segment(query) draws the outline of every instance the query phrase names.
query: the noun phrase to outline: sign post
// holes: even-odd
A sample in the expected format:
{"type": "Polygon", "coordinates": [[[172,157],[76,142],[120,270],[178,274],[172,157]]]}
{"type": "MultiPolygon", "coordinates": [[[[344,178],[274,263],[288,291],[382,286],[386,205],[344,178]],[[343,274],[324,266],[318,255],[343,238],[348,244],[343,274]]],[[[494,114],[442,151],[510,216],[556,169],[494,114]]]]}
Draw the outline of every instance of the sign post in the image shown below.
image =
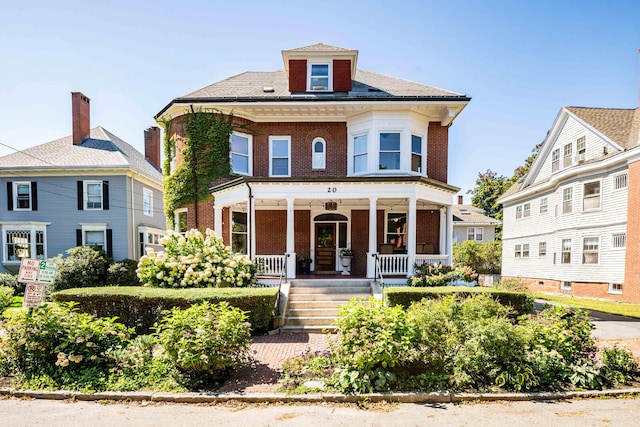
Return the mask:
{"type": "Polygon", "coordinates": [[[45,285],[51,285],[54,283],[57,270],[57,264],[48,261],[26,258],[22,258],[18,278],[18,282],[26,282],[25,293],[23,301],[23,308],[35,308],[42,304],[44,297],[45,285]]]}

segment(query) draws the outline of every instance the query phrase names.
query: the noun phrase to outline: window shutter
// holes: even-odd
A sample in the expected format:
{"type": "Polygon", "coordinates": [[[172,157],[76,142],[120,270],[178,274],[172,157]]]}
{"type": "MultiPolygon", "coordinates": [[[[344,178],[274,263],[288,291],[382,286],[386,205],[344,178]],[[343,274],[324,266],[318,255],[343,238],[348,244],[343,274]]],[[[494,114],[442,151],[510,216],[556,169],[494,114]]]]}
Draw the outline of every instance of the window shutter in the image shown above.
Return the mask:
{"type": "Polygon", "coordinates": [[[32,208],[33,212],[38,210],[37,197],[37,182],[33,181],[35,182],[31,182],[31,198],[32,208]]]}
{"type": "Polygon", "coordinates": [[[103,210],[109,210],[109,181],[103,181],[103,210]]]}
{"type": "Polygon", "coordinates": [[[7,207],[8,211],[13,211],[13,183],[9,181],[8,183],[7,181],[7,207]]]}
{"type": "Polygon", "coordinates": [[[112,233],[112,229],[107,229],[106,232],[106,236],[107,256],[112,258],[113,256],[113,248],[112,233]]]}
{"type": "Polygon", "coordinates": [[[82,246],[82,230],[80,229],[76,229],[76,246],[82,246]]]}
{"type": "Polygon", "coordinates": [[[77,198],[78,202],[77,209],[79,210],[83,210],[84,203],[83,198],[83,181],[77,181],[77,198]]]}

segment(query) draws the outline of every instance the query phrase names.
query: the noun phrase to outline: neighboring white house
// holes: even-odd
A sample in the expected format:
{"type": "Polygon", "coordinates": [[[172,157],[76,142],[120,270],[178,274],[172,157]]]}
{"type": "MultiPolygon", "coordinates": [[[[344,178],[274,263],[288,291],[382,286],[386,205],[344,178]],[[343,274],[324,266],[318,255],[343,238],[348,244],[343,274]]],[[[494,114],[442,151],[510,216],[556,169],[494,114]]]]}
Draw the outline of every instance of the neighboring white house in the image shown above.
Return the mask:
{"type": "Polygon", "coordinates": [[[504,205],[503,224],[503,277],[519,278],[532,290],[636,302],[640,302],[640,284],[638,280],[638,247],[640,231],[637,209],[640,203],[639,190],[640,153],[638,125],[639,109],[630,109],[564,107],[560,111],[541,148],[540,152],[527,175],[504,194],[499,201],[504,205]]]}
{"type": "Polygon", "coordinates": [[[463,196],[458,196],[458,204],[453,206],[453,243],[459,243],[468,240],[473,240],[479,242],[486,242],[495,240],[495,228],[502,223],[499,220],[486,216],[484,210],[475,206],[462,204],[462,200],[463,196]]]}

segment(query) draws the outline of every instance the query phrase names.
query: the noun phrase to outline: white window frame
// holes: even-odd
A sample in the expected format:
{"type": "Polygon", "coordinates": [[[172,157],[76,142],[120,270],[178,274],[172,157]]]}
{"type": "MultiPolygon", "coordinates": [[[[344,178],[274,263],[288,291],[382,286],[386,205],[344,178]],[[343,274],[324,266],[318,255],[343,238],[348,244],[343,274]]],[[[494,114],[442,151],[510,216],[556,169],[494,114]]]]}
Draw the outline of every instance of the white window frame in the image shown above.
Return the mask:
{"type": "Polygon", "coordinates": [[[563,264],[571,264],[572,250],[572,240],[570,239],[562,239],[561,242],[561,256],[560,263],[563,264]],[[565,254],[568,254],[568,261],[565,261],[565,254]],[[566,245],[567,251],[565,251],[565,242],[568,242],[568,245],[566,245]]]}
{"type": "Polygon", "coordinates": [[[540,242],[539,243],[539,257],[546,257],[547,255],[547,243],[546,241],[542,241],[540,242]]]}
{"type": "Polygon", "coordinates": [[[583,211],[591,211],[600,210],[602,206],[602,183],[599,179],[595,181],[583,182],[583,211]],[[586,189],[587,185],[595,184],[598,183],[598,190],[597,194],[592,194],[586,195],[586,189]],[[596,207],[586,208],[585,204],[587,200],[591,201],[596,199],[597,197],[598,202],[596,207]]]}
{"type": "Polygon", "coordinates": [[[548,213],[548,197],[545,197],[540,199],[539,213],[541,214],[545,214],[548,213]]]}
{"type": "Polygon", "coordinates": [[[515,218],[517,219],[521,219],[523,216],[523,205],[517,205],[515,211],[515,218]]]}
{"type": "Polygon", "coordinates": [[[571,187],[565,187],[562,191],[562,214],[568,214],[572,213],[573,209],[573,188],[571,187]],[[568,195],[569,197],[566,196],[568,195]]]}
{"type": "Polygon", "coordinates": [[[522,258],[522,244],[516,244],[514,250],[514,257],[517,258],[522,258]]]}
{"type": "Polygon", "coordinates": [[[573,145],[572,143],[568,143],[563,146],[563,168],[565,168],[569,167],[573,165],[573,145]]]}
{"type": "Polygon", "coordinates": [[[598,265],[600,260],[600,238],[598,237],[588,236],[590,237],[583,237],[582,248],[582,265],[598,265]],[[594,255],[595,253],[596,258],[595,262],[586,262],[586,255],[594,255]],[[589,248],[587,250],[587,241],[593,242],[595,238],[597,242],[595,245],[592,243],[588,244],[589,248]]]}
{"type": "Polygon", "coordinates": [[[83,196],[84,210],[103,210],[104,204],[103,181],[97,180],[87,180],[83,182],[83,196]],[[89,198],[88,189],[89,185],[98,185],[100,192],[100,208],[94,207],[89,207],[89,198]]]}
{"type": "Polygon", "coordinates": [[[412,133],[411,136],[411,163],[410,167],[411,171],[418,174],[425,175],[425,170],[426,168],[424,164],[424,137],[418,134],[412,133]],[[414,138],[420,138],[420,152],[414,151],[414,138]],[[419,163],[418,170],[414,170],[414,163],[413,161],[415,155],[420,159],[419,163]]]}
{"type": "Polygon", "coordinates": [[[584,161],[586,157],[586,136],[581,136],[583,137],[579,137],[576,141],[576,163],[579,162],[584,161]]]}
{"type": "Polygon", "coordinates": [[[139,226],[138,231],[140,238],[139,245],[140,243],[140,252],[139,256],[143,256],[147,253],[147,249],[151,246],[153,246],[160,250],[163,250],[159,240],[165,236],[165,230],[155,228],[146,226],[139,226]]]}
{"type": "Polygon", "coordinates": [[[2,226],[2,251],[3,255],[2,260],[2,264],[12,264],[19,265],[22,257],[13,259],[8,259],[8,232],[29,232],[29,250],[28,248],[29,253],[24,255],[33,258],[47,260],[47,235],[46,226],[50,223],[4,223],[2,226]],[[42,256],[37,256],[37,247],[38,245],[37,236],[38,231],[42,233],[43,240],[41,244],[43,248],[43,252],[42,256]]]}
{"type": "Polygon", "coordinates": [[[565,291],[571,291],[572,289],[572,282],[568,281],[561,281],[560,286],[560,290],[565,291]]]}
{"type": "Polygon", "coordinates": [[[244,255],[248,254],[249,246],[249,238],[248,240],[249,232],[249,215],[245,212],[244,212],[238,210],[234,211],[230,211],[229,216],[230,214],[229,229],[229,234],[231,241],[230,245],[233,246],[233,235],[240,235],[244,236],[244,242],[245,246],[244,251],[237,251],[232,246],[232,251],[235,253],[244,254],[244,255]],[[245,227],[245,231],[234,231],[233,226],[234,225],[233,216],[235,214],[244,214],[246,221],[245,227]]]}
{"type": "Polygon", "coordinates": [[[552,152],[552,173],[560,170],[560,148],[558,148],[554,150],[552,152]]]}
{"type": "Polygon", "coordinates": [[[615,175],[614,174],[612,178],[613,182],[613,189],[614,191],[626,189],[628,186],[628,174],[629,173],[625,172],[624,173],[620,173],[615,175]]]}
{"type": "Polygon", "coordinates": [[[530,246],[527,242],[527,244],[522,244],[522,258],[529,258],[530,254],[530,246]]]}
{"type": "Polygon", "coordinates": [[[33,197],[31,183],[30,181],[18,181],[12,183],[13,187],[13,211],[32,211],[33,203],[33,197]],[[18,189],[19,186],[26,186],[28,189],[28,196],[29,208],[20,208],[18,202],[19,198],[18,189]]]}
{"type": "Polygon", "coordinates": [[[610,245],[612,249],[625,249],[626,247],[626,232],[622,232],[620,233],[615,233],[611,234],[611,243],[610,245]]]}
{"type": "Polygon", "coordinates": [[[484,227],[468,227],[467,230],[467,240],[472,240],[482,242],[484,238],[484,227]],[[469,238],[470,234],[474,238],[469,238]]]}
{"type": "Polygon", "coordinates": [[[322,137],[317,137],[313,139],[311,146],[312,154],[312,170],[322,170],[326,169],[326,142],[322,137]],[[321,153],[316,151],[316,145],[321,144],[322,149],[321,153]]]}
{"type": "Polygon", "coordinates": [[[621,295],[623,292],[623,284],[621,283],[609,283],[608,289],[608,293],[610,294],[621,295]]]}
{"type": "Polygon", "coordinates": [[[378,132],[378,165],[377,170],[380,172],[396,172],[402,170],[402,160],[403,132],[399,130],[382,130],[378,132]],[[399,145],[397,150],[382,150],[382,143],[381,139],[383,134],[397,134],[399,139],[399,145]],[[398,159],[398,169],[385,169],[381,168],[380,160],[383,153],[392,154],[397,153],[398,159]]]}
{"type": "Polygon", "coordinates": [[[143,209],[143,214],[147,216],[153,216],[153,192],[152,190],[147,188],[143,188],[143,195],[142,199],[143,209]],[[147,200],[148,197],[148,202],[147,200]]]}
{"type": "Polygon", "coordinates": [[[82,241],[82,245],[85,246],[91,244],[93,247],[95,244],[87,242],[87,232],[102,232],[103,236],[103,241],[102,250],[106,252],[107,250],[107,223],[84,223],[80,224],[81,228],[82,241]]]}
{"type": "Polygon", "coordinates": [[[239,132],[233,132],[230,137],[230,157],[231,167],[232,173],[240,175],[248,176],[252,176],[252,172],[253,166],[252,162],[253,144],[253,137],[252,135],[239,132]],[[233,137],[235,136],[241,138],[247,139],[247,154],[233,151],[233,137]],[[233,160],[234,156],[247,157],[247,171],[242,171],[234,169],[233,160]]]}
{"type": "Polygon", "coordinates": [[[179,208],[174,211],[174,229],[177,233],[184,234],[187,230],[188,232],[188,209],[186,208],[179,208]],[[185,214],[186,218],[186,225],[185,230],[181,230],[180,227],[180,216],[185,214]]]}
{"type": "Polygon", "coordinates": [[[352,145],[353,149],[352,154],[352,171],[354,175],[367,173],[369,169],[369,154],[370,150],[369,143],[369,137],[368,133],[363,133],[354,135],[352,139],[352,145]],[[365,145],[365,152],[356,152],[356,141],[360,138],[364,138],[365,145]],[[364,169],[360,170],[356,170],[356,158],[360,157],[364,157],[364,169]]]}
{"type": "Polygon", "coordinates": [[[523,206],[523,215],[522,213],[523,218],[530,217],[531,213],[531,204],[529,203],[525,203],[523,206]]]}
{"type": "Polygon", "coordinates": [[[333,61],[308,61],[307,66],[307,92],[333,92],[333,61]],[[311,84],[312,78],[327,78],[327,85],[326,89],[314,89],[311,84]],[[327,65],[327,76],[313,76],[313,68],[317,65],[327,65]]]}
{"type": "Polygon", "coordinates": [[[291,177],[291,161],[292,157],[291,148],[291,136],[269,136],[269,177],[291,177]],[[273,161],[277,159],[285,159],[285,157],[273,157],[273,145],[274,141],[286,141],[287,145],[287,173],[285,174],[274,175],[273,170],[273,161]]]}

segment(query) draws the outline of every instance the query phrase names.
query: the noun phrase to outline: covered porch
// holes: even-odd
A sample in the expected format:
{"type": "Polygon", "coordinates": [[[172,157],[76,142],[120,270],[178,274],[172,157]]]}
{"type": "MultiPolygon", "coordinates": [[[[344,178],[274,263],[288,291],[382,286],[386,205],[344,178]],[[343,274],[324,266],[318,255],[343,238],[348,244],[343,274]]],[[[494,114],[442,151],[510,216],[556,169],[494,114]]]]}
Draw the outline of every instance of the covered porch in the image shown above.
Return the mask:
{"type": "Polygon", "coordinates": [[[433,263],[451,264],[452,226],[452,204],[457,188],[427,178],[411,177],[385,177],[343,178],[338,182],[310,179],[273,179],[243,178],[212,188],[214,199],[214,230],[236,252],[248,254],[259,266],[261,273],[290,279],[305,277],[297,261],[302,255],[311,259],[310,275],[338,275],[374,279],[379,273],[387,276],[412,277],[415,264],[433,263]],[[344,250],[350,250],[353,254],[347,261],[344,256],[344,250]]]}

